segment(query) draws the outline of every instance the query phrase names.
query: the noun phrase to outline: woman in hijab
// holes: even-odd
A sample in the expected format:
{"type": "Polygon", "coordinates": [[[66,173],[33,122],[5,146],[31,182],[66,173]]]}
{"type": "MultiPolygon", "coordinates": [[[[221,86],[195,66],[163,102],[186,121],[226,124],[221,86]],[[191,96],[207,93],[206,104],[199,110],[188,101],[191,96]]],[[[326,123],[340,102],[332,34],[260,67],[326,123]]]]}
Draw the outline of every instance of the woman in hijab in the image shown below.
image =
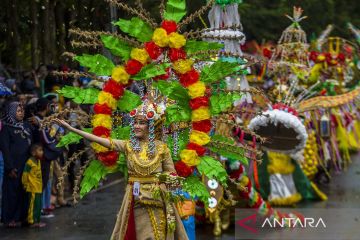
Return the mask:
{"type": "Polygon", "coordinates": [[[0,132],[0,151],[2,152],[4,160],[4,172],[1,211],[1,221],[8,227],[14,227],[19,226],[22,221],[25,220],[26,214],[26,209],[24,197],[25,193],[22,186],[21,181],[22,174],[26,161],[29,157],[29,151],[32,141],[32,136],[30,126],[23,121],[24,117],[24,107],[18,102],[13,102],[8,105],[6,115],[4,119],[2,119],[2,128],[0,132]]]}

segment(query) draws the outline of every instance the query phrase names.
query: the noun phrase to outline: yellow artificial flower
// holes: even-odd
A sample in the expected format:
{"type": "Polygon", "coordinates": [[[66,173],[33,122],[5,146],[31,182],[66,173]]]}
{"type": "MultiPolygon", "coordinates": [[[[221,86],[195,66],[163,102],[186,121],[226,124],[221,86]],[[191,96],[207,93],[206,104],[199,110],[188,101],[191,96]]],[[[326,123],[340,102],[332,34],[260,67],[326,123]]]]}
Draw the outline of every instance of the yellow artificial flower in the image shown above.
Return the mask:
{"type": "Polygon", "coordinates": [[[205,133],[200,131],[194,130],[193,130],[190,135],[190,142],[192,142],[202,146],[208,144],[210,141],[210,137],[205,133]]]}
{"type": "Polygon", "coordinates": [[[131,50],[130,57],[133,59],[138,61],[144,65],[148,62],[149,58],[148,52],[144,49],[134,48],[131,50]]]}
{"type": "Polygon", "coordinates": [[[189,86],[188,87],[189,96],[193,99],[199,97],[204,96],[206,89],[205,83],[200,81],[197,81],[197,82],[189,86]]]}
{"type": "Polygon", "coordinates": [[[110,115],[102,114],[98,114],[94,115],[92,120],[92,124],[94,128],[98,126],[102,126],[108,129],[112,129],[112,120],[110,115]]]}
{"type": "Polygon", "coordinates": [[[114,110],[117,108],[117,102],[115,98],[111,94],[107,92],[101,91],[98,96],[98,103],[101,104],[105,104],[109,107],[114,110]]]}
{"type": "Polygon", "coordinates": [[[208,119],[210,119],[210,112],[208,107],[201,107],[192,111],[192,120],[193,122],[200,121],[208,119]]]}
{"type": "Polygon", "coordinates": [[[92,147],[96,153],[106,152],[110,150],[109,149],[97,143],[94,142],[92,143],[91,144],[92,147]]]}
{"type": "Polygon", "coordinates": [[[249,182],[249,178],[246,176],[242,176],[240,179],[240,184],[244,187],[246,187],[247,186],[249,182]]]}
{"type": "Polygon", "coordinates": [[[186,44],[186,40],[184,36],[178,33],[174,32],[169,35],[169,46],[170,48],[174,48],[178,49],[182,47],[186,44]]]}
{"type": "Polygon", "coordinates": [[[195,150],[194,150],[185,149],[180,152],[180,157],[181,159],[186,165],[191,166],[195,166],[199,164],[200,163],[200,159],[197,154],[195,150]]]}
{"type": "Polygon", "coordinates": [[[162,28],[156,28],[153,34],[152,39],[156,45],[160,47],[164,47],[168,46],[169,42],[169,39],[166,30],[162,28]]]}
{"type": "Polygon", "coordinates": [[[184,74],[192,69],[193,61],[194,60],[188,59],[182,60],[182,59],[173,63],[173,68],[177,73],[184,74]]]}
{"type": "Polygon", "coordinates": [[[111,76],[113,80],[114,80],[118,83],[125,85],[127,84],[130,77],[130,75],[128,74],[123,66],[118,66],[114,68],[112,72],[112,76],[111,76]]]}

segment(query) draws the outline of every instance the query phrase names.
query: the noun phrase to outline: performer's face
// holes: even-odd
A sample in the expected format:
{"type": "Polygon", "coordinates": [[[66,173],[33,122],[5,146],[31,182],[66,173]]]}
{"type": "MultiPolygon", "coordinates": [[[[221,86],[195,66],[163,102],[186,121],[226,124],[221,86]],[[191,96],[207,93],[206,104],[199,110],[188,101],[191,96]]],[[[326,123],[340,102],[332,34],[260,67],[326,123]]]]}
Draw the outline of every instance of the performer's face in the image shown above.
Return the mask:
{"type": "Polygon", "coordinates": [[[148,135],[148,130],[149,132],[148,125],[148,120],[144,117],[146,116],[137,116],[136,118],[135,116],[134,129],[134,133],[137,138],[142,139],[146,138],[148,135]]]}

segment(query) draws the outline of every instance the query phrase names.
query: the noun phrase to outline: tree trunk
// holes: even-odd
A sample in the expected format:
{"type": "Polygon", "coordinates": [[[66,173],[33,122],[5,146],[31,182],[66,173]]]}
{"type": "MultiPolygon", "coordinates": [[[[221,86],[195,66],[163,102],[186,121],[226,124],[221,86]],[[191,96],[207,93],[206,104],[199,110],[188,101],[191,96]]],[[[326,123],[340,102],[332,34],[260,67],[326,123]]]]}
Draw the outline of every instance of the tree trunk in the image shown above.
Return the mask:
{"type": "Polygon", "coordinates": [[[50,0],[49,3],[49,31],[50,42],[49,46],[50,50],[50,62],[53,64],[57,63],[58,61],[56,54],[57,50],[56,30],[55,14],[55,10],[56,0],[50,0]]]}
{"type": "Polygon", "coordinates": [[[21,43],[18,30],[18,13],[17,9],[18,5],[17,4],[18,0],[8,0],[8,7],[9,5],[8,11],[8,15],[9,33],[10,31],[9,38],[9,47],[12,51],[12,56],[16,74],[16,78],[20,77],[20,71],[21,71],[20,67],[20,63],[19,52],[21,43]]]}
{"type": "Polygon", "coordinates": [[[49,14],[49,10],[50,12],[49,5],[49,0],[42,0],[42,19],[41,23],[42,27],[42,41],[43,47],[42,56],[42,60],[44,64],[48,64],[50,63],[51,55],[50,50],[51,52],[50,41],[50,33],[49,14]]]}
{"type": "Polygon", "coordinates": [[[63,2],[64,1],[58,1],[55,8],[56,30],[57,28],[57,49],[58,51],[57,55],[61,60],[61,55],[65,52],[66,48],[66,32],[64,16],[65,16],[65,6],[63,2]]]}
{"type": "Polygon", "coordinates": [[[39,35],[39,31],[38,12],[38,7],[37,0],[31,0],[31,9],[30,7],[31,14],[30,12],[31,18],[31,52],[32,64],[32,68],[35,69],[39,66],[39,57],[40,52],[39,47],[39,40],[38,42],[39,35]]]}

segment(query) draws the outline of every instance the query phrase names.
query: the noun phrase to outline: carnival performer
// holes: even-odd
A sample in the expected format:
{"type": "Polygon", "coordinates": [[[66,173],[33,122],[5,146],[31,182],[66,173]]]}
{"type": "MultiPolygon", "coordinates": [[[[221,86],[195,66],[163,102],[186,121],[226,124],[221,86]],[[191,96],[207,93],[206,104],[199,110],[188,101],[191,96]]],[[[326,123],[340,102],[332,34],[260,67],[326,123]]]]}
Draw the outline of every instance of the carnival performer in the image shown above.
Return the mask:
{"type": "Polygon", "coordinates": [[[155,120],[159,116],[156,112],[156,106],[149,101],[145,100],[142,105],[130,113],[131,136],[129,140],[121,140],[99,137],[75,128],[71,126],[63,120],[56,119],[55,121],[71,131],[78,134],[83,137],[102,146],[125,154],[127,160],[128,174],[129,176],[123,201],[111,239],[115,240],[130,239],[179,239],[183,240],[188,238],[178,213],[173,204],[169,204],[164,194],[159,194],[163,197],[157,198],[152,194],[160,191],[163,193],[166,191],[165,185],[159,183],[159,179],[155,174],[176,174],[170,151],[165,143],[155,140],[154,125],[155,120]]]}

